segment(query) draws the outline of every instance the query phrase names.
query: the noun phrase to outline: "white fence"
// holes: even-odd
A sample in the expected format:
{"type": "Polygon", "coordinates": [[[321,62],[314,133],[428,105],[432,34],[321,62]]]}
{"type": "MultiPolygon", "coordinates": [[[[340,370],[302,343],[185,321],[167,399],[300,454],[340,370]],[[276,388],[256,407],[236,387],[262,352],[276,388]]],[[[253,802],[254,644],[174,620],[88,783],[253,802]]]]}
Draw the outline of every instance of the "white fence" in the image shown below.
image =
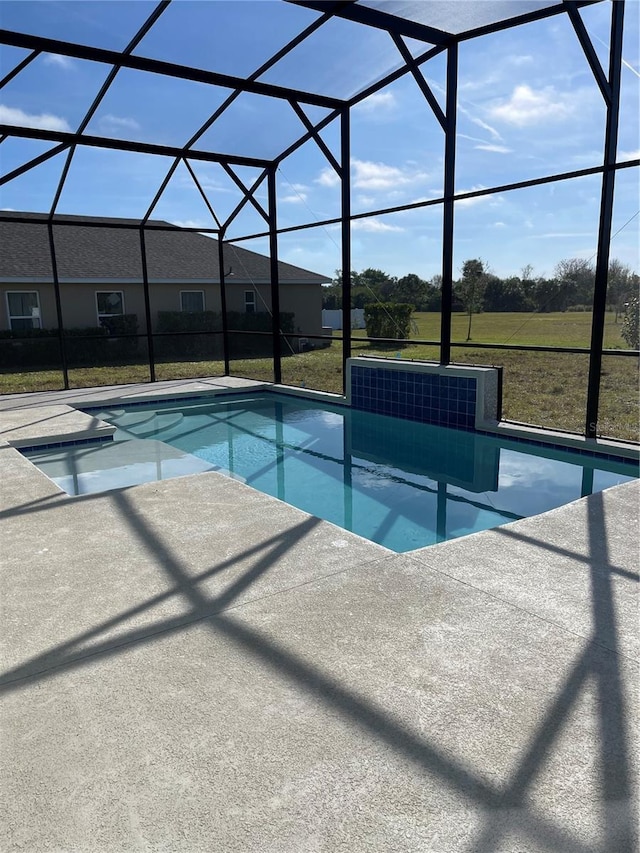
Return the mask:
{"type": "MultiPolygon", "coordinates": [[[[342,310],[338,309],[322,309],[322,327],[329,327],[334,330],[342,330],[342,310]]],[[[364,309],[351,309],[351,329],[361,329],[365,328],[364,313],[364,309]]]]}

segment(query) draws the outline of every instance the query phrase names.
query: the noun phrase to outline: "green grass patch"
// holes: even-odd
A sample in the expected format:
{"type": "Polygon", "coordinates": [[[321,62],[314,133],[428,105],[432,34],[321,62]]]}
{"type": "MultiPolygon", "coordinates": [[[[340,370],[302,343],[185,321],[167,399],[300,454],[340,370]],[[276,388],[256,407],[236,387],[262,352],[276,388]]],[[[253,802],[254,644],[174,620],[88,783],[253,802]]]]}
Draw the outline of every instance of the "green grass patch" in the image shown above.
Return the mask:
{"type": "MultiPolygon", "coordinates": [[[[474,348],[474,342],[493,343],[508,343],[559,346],[589,346],[591,313],[567,313],[544,315],[484,314],[473,316],[473,341],[468,346],[452,349],[454,362],[460,363],[504,366],[503,416],[508,419],[545,427],[582,433],[584,429],[588,367],[588,355],[577,354],[489,350],[474,348]]],[[[602,436],[638,441],[638,358],[604,356],[601,386],[601,409],[598,427],[602,436]]],[[[336,340],[331,347],[282,358],[282,378],[284,384],[342,394],[343,387],[341,342],[336,340]]],[[[87,368],[74,368],[69,371],[70,385],[75,388],[150,381],[146,363],[87,368]]],[[[62,389],[62,372],[58,370],[8,372],[0,375],[0,392],[7,393],[62,389]]],[[[352,355],[364,354],[434,361],[439,359],[439,348],[407,342],[402,346],[379,347],[357,339],[365,334],[357,333],[352,345],[352,355]]],[[[157,380],[185,379],[224,375],[224,364],[219,361],[169,361],[156,364],[157,380]]],[[[274,380],[271,358],[231,360],[231,375],[264,381],[274,380]]],[[[420,339],[439,339],[440,317],[436,314],[416,314],[412,337],[420,339]]],[[[606,317],[605,348],[622,349],[624,344],[612,314],[606,317]]],[[[461,329],[466,337],[465,314],[453,316],[454,340],[461,329]]]]}

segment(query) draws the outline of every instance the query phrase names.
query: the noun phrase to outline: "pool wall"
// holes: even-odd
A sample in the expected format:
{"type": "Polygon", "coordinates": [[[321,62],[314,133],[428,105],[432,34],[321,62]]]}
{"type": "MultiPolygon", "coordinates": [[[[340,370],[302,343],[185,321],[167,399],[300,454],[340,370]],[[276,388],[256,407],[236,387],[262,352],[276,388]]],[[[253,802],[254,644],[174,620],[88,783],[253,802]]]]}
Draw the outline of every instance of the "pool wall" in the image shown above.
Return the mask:
{"type": "Polygon", "coordinates": [[[440,426],[468,430],[483,430],[496,426],[500,419],[499,404],[499,372],[498,368],[467,367],[364,357],[355,357],[347,361],[347,400],[354,409],[440,426]]]}
{"type": "MultiPolygon", "coordinates": [[[[83,389],[60,396],[55,392],[39,395],[35,407],[29,394],[29,406],[23,406],[23,397],[16,399],[16,408],[7,408],[2,412],[4,429],[0,441],[25,451],[89,442],[110,441],[113,427],[96,419],[95,414],[112,406],[152,407],[158,403],[199,401],[249,392],[273,393],[341,406],[349,406],[351,396],[354,409],[376,411],[393,416],[412,420],[410,406],[423,422],[454,427],[457,419],[459,429],[509,438],[527,445],[560,450],[569,449],[581,455],[598,457],[613,461],[639,461],[640,450],[639,444],[602,438],[592,439],[576,434],[499,420],[500,388],[498,369],[493,380],[486,380],[493,369],[419,363],[400,359],[379,359],[358,357],[348,361],[348,396],[306,388],[249,380],[218,378],[213,389],[210,381],[199,381],[144,383],[136,386],[83,389]],[[439,404],[440,420],[424,421],[425,398],[422,397],[422,413],[418,391],[421,376],[440,377],[439,390],[447,393],[439,404]],[[385,401],[382,411],[367,408],[366,395],[374,387],[373,374],[368,373],[369,388],[362,377],[352,384],[351,366],[387,371],[390,381],[379,383],[380,375],[376,375],[378,403],[381,395],[385,401]],[[475,380],[475,399],[467,396],[474,385],[458,383],[466,379],[475,380]],[[473,425],[468,426],[472,413],[475,419],[473,425]]],[[[432,406],[437,380],[431,379],[429,410],[432,406]]],[[[427,417],[434,417],[434,412],[426,412],[427,417]]]]}

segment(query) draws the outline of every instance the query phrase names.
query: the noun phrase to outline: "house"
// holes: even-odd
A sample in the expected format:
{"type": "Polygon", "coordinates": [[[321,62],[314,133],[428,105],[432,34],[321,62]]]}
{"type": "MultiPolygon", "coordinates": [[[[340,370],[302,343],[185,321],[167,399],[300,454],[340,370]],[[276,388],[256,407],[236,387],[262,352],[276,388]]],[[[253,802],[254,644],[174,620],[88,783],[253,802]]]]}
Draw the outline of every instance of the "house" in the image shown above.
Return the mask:
{"type": "MultiPolygon", "coordinates": [[[[65,329],[100,326],[105,319],[119,315],[136,315],[139,334],[147,331],[140,232],[137,220],[55,215],[52,230],[60,292],[63,325],[65,329]]],[[[202,234],[184,231],[161,220],[149,220],[144,232],[152,332],[157,330],[159,312],[221,312],[221,298],[218,241],[202,234]]],[[[46,214],[3,211],[0,223],[0,330],[50,329],[58,326],[56,301],[46,214]]],[[[271,311],[271,271],[269,258],[246,249],[224,244],[224,266],[227,312],[256,313],[271,311]]],[[[330,278],[286,263],[278,262],[280,311],[293,314],[293,329],[297,336],[322,335],[322,285],[330,278]]]]}

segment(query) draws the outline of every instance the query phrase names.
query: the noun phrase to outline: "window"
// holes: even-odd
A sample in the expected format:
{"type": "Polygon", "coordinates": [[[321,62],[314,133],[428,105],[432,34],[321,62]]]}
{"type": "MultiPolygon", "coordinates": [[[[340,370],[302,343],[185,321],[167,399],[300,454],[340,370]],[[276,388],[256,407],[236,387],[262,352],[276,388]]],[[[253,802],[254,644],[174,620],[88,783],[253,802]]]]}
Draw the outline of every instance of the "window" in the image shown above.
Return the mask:
{"type": "Polygon", "coordinates": [[[180,291],[180,310],[183,312],[203,312],[205,309],[205,304],[204,291],[180,291]]]}
{"type": "Polygon", "coordinates": [[[124,314],[124,299],[123,292],[96,292],[98,325],[102,325],[102,319],[124,314]]]}
{"type": "Polygon", "coordinates": [[[256,302],[255,293],[252,289],[251,291],[245,291],[245,313],[256,313],[256,302]]]}
{"type": "Polygon", "coordinates": [[[39,292],[31,291],[26,292],[7,292],[7,311],[10,328],[15,331],[30,329],[37,329],[41,328],[41,324],[39,300],[39,292]]]}

